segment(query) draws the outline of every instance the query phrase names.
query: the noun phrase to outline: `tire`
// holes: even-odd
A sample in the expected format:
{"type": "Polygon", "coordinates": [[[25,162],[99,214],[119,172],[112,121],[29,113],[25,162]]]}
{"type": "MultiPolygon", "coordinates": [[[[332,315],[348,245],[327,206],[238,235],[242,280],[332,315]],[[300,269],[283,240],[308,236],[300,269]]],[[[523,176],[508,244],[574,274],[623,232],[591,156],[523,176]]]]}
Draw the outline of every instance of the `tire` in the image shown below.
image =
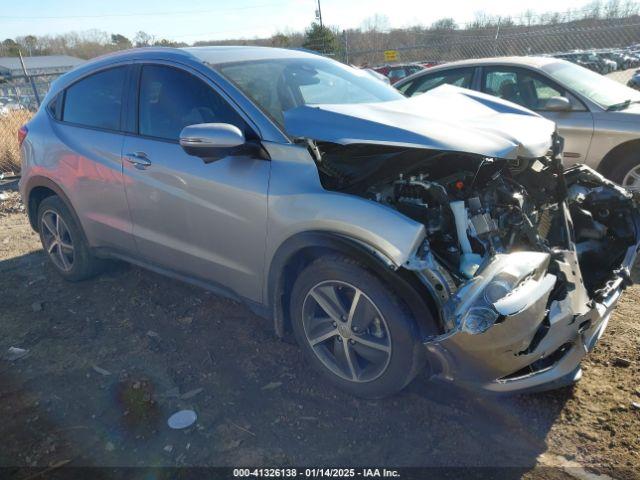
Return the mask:
{"type": "Polygon", "coordinates": [[[426,357],[424,348],[420,341],[416,324],[399,298],[374,275],[358,263],[344,256],[334,255],[319,258],[302,271],[292,289],[290,310],[294,335],[309,363],[336,387],[355,396],[367,398],[381,398],[398,392],[411,382],[424,365],[426,357]],[[356,295],[358,299],[353,306],[356,295]]]}
{"type": "MultiPolygon", "coordinates": [[[[640,153],[635,155],[627,155],[617,160],[614,166],[610,171],[609,178],[613,181],[622,186],[628,187],[633,186],[640,189],[640,176],[634,181],[633,177],[627,177],[630,173],[633,170],[640,166],[640,153]]],[[[638,168],[636,172],[640,175],[640,168],[638,168]]]]}
{"type": "Polygon", "coordinates": [[[96,258],[91,254],[83,232],[68,208],[60,198],[56,195],[45,198],[39,205],[37,215],[37,223],[41,241],[46,254],[57,273],[67,280],[72,281],[80,281],[94,276],[104,268],[106,261],[96,258]]]}

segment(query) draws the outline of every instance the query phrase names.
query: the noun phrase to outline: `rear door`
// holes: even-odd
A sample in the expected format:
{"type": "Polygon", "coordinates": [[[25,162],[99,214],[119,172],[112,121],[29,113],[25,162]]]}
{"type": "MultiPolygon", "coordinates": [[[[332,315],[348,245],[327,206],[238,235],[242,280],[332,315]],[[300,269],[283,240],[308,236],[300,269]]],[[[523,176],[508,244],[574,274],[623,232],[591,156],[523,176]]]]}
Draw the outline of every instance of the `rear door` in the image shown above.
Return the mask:
{"type": "Polygon", "coordinates": [[[128,64],[109,67],[83,77],[60,92],[48,107],[55,120],[51,124],[59,144],[48,148],[60,161],[58,167],[52,174],[64,189],[79,217],[91,247],[105,247],[126,252],[135,252],[135,247],[131,233],[132,227],[123,184],[121,155],[124,138],[123,132],[125,88],[130,70],[128,64]]]}
{"type": "Polygon", "coordinates": [[[131,104],[134,115],[134,124],[124,143],[124,174],[127,196],[133,222],[133,232],[140,255],[145,261],[180,274],[211,283],[221,284],[250,299],[260,301],[266,236],[267,196],[270,168],[270,161],[245,155],[228,156],[211,163],[185,153],[178,143],[180,131],[187,125],[203,123],[229,123],[239,127],[248,139],[257,139],[256,134],[241,115],[208,80],[195,71],[165,63],[149,63],[137,65],[137,84],[133,89],[137,98],[131,104]]]}
{"type": "Polygon", "coordinates": [[[565,140],[564,162],[565,166],[583,162],[587,157],[594,129],[594,121],[591,113],[582,102],[565,89],[545,76],[529,69],[509,66],[491,66],[482,68],[482,91],[506,100],[516,103],[536,112],[556,123],[560,134],[565,140]],[[571,110],[564,112],[550,111],[545,108],[545,104],[551,97],[564,96],[569,100],[572,106],[571,110]]]}

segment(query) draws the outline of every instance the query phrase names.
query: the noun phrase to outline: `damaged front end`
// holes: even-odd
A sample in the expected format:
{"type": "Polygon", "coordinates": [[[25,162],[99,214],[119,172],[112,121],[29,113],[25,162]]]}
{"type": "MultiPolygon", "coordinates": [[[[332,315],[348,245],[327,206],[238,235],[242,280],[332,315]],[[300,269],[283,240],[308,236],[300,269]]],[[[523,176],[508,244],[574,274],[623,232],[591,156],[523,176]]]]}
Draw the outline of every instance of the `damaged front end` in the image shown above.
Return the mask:
{"type": "Polygon", "coordinates": [[[579,361],[593,346],[602,333],[622,290],[627,286],[640,242],[640,215],[633,195],[582,164],[564,171],[561,163],[563,143],[552,122],[514,104],[479,93],[453,87],[440,87],[418,97],[386,103],[353,105],[306,106],[286,112],[287,129],[306,142],[317,166],[322,186],[327,190],[360,196],[399,212],[421,225],[426,235],[423,243],[400,268],[413,272],[431,294],[440,329],[422,340],[431,355],[433,371],[446,379],[492,391],[518,391],[549,388],[576,380],[581,375],[579,361]]]}
{"type": "MultiPolygon", "coordinates": [[[[442,334],[425,340],[426,347],[438,361],[440,375],[447,379],[488,390],[502,392],[547,389],[574,382],[581,376],[580,361],[601,336],[623,289],[631,283],[630,274],[639,247],[640,218],[633,196],[586,166],[573,167],[565,172],[554,172],[554,161],[539,159],[540,165],[509,176],[514,198],[508,222],[497,203],[493,208],[473,195],[456,201],[462,214],[452,213],[457,220],[460,215],[457,232],[461,241],[458,273],[470,279],[460,281],[451,296],[441,304],[442,334]],[[527,192],[542,188],[535,182],[544,178],[546,194],[536,199],[527,192]]],[[[421,255],[440,257],[430,246],[425,246],[421,255]]],[[[430,272],[420,271],[419,275],[429,276],[430,272]]]]}
{"type": "Polygon", "coordinates": [[[424,339],[424,345],[431,354],[433,372],[444,378],[481,389],[501,392],[546,389],[573,382],[581,375],[579,363],[601,335],[622,291],[630,282],[630,271],[640,245],[640,218],[633,195],[586,166],[575,166],[563,172],[560,161],[561,139],[555,139],[552,153],[536,158],[502,159],[473,154],[364,145],[313,144],[324,188],[359,195],[394,209],[424,225],[427,238],[403,268],[412,271],[431,292],[439,314],[440,333],[424,339]]]}

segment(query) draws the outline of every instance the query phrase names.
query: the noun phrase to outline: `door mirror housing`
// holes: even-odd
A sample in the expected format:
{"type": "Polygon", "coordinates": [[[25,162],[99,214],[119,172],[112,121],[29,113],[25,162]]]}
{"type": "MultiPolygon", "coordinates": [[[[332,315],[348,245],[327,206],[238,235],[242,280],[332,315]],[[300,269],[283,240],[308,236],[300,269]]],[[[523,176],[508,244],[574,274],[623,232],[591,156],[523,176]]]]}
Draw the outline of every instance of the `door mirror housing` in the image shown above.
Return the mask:
{"type": "Polygon", "coordinates": [[[179,142],[184,151],[188,154],[202,158],[207,163],[217,160],[231,154],[238,153],[246,143],[244,135],[240,129],[234,125],[222,123],[205,123],[191,125],[184,127],[180,134],[179,142]]]}
{"type": "Polygon", "coordinates": [[[564,112],[571,111],[572,107],[571,103],[569,99],[563,96],[556,96],[548,99],[545,103],[544,110],[548,111],[557,112],[564,112]]]}

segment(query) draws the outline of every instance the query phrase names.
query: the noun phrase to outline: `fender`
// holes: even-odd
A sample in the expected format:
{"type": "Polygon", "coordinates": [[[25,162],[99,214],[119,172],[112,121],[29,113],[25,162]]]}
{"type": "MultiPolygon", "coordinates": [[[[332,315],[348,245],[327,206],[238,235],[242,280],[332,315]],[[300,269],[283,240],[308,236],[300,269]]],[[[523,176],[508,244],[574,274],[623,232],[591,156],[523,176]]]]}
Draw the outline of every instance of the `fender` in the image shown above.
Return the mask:
{"type": "Polygon", "coordinates": [[[412,274],[407,271],[403,271],[381,252],[359,240],[340,234],[323,231],[309,231],[295,234],[280,245],[272,259],[268,272],[264,298],[267,307],[272,314],[276,335],[282,338],[287,337],[289,319],[287,306],[289,299],[290,285],[285,285],[287,267],[295,268],[297,259],[304,261],[304,265],[321,255],[330,252],[338,252],[355,259],[367,266],[385,281],[392,281],[392,285],[405,301],[416,318],[433,319],[430,303],[431,297],[412,274]]]}
{"type": "Polygon", "coordinates": [[[22,195],[22,199],[26,209],[31,227],[34,231],[38,232],[37,219],[37,212],[29,202],[31,194],[34,188],[41,187],[45,187],[53,191],[57,196],[61,198],[71,213],[74,219],[79,226],[83,236],[84,234],[81,221],[68,197],[60,186],[52,180],[50,178],[39,175],[35,175],[28,178],[25,185],[21,187],[22,195]]]}

